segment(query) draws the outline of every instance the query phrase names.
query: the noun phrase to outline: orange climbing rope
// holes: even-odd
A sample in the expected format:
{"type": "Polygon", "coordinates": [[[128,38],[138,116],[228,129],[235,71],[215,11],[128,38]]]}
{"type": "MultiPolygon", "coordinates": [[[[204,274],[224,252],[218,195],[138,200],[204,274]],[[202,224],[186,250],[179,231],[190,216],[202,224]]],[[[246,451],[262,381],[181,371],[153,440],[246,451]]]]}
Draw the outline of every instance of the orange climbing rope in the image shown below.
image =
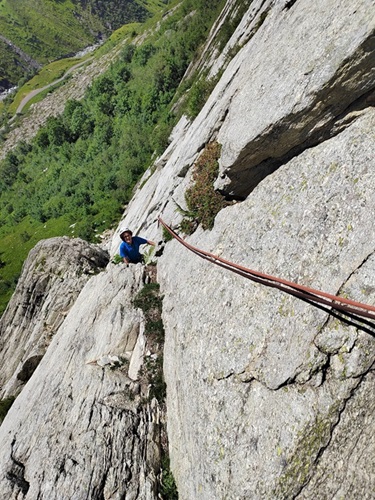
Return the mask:
{"type": "Polygon", "coordinates": [[[217,265],[249,279],[269,287],[277,288],[287,293],[312,303],[323,304],[341,312],[356,316],[367,318],[375,320],[375,306],[365,304],[317,290],[312,288],[279,278],[244,267],[226,260],[191,245],[184,240],[159,217],[159,221],[168,232],[178,241],[188,249],[197,255],[217,265]]]}

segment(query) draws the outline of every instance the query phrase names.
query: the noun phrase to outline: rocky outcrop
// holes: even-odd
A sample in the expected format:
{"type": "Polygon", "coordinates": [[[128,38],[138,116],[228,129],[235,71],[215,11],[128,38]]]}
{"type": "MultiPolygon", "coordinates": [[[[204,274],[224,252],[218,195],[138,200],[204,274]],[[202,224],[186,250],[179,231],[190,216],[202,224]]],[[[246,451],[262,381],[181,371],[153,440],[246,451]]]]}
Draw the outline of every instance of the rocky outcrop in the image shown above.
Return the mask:
{"type": "Polygon", "coordinates": [[[14,396],[29,379],[45,353],[54,335],[62,323],[83,287],[92,275],[100,271],[108,264],[109,258],[108,253],[96,246],[79,239],[70,239],[65,237],[42,240],[31,251],[23,267],[22,273],[15,292],[6,310],[0,320],[0,350],[3,361],[0,376],[0,397],[14,396]]]}
{"type": "MultiPolygon", "coordinates": [[[[218,140],[223,146],[221,165],[222,177],[217,187],[238,197],[245,197],[261,179],[287,160],[306,149],[337,133],[338,129],[349,120],[350,112],[363,106],[366,93],[374,90],[375,84],[374,58],[375,44],[374,30],[375,22],[368,14],[371,9],[371,1],[352,2],[319,0],[313,3],[301,0],[296,2],[276,2],[263,22],[262,27],[242,50],[241,56],[233,62],[231,72],[237,72],[234,84],[236,91],[218,135],[218,140]]],[[[221,88],[230,84],[229,79],[223,78],[221,88]]]]}
{"type": "MultiPolygon", "coordinates": [[[[371,94],[374,87],[373,58],[373,21],[369,15],[371,0],[254,1],[228,44],[227,54],[232,54],[237,42],[242,44],[200,114],[193,122],[183,117],[174,131],[170,146],[143,179],[121,222],[155,242],[162,236],[156,221],[160,215],[178,231],[187,188],[192,182],[192,165],[207,144],[215,140],[221,144],[220,173],[216,185],[235,202],[217,214],[212,232],[199,228],[187,238],[190,243],[245,266],[369,304],[374,304],[375,236],[372,214],[375,210],[374,110],[371,94]]],[[[374,462],[375,450],[373,408],[375,346],[373,322],[344,317],[225,271],[192,254],[175,241],[169,241],[157,265],[163,295],[163,317],[166,333],[164,368],[167,385],[168,429],[172,467],[181,500],[206,499],[372,498],[375,487],[374,462]]],[[[52,341],[45,355],[0,427],[1,493],[10,498],[69,498],[74,494],[78,498],[155,498],[160,436],[157,403],[143,405],[140,369],[147,353],[141,315],[130,299],[144,283],[141,267],[116,267],[110,263],[106,270],[88,281],[52,341]]],[[[226,58],[215,58],[211,49],[206,68],[214,76],[228,64],[226,58]]],[[[117,253],[119,238],[114,236],[110,254],[117,253]]]]}
{"type": "Polygon", "coordinates": [[[33,59],[27,54],[5,37],[1,35],[0,36],[0,40],[4,43],[9,47],[11,51],[18,55],[25,65],[25,70],[27,71],[34,70],[38,70],[43,66],[35,60],[33,59]]]}
{"type": "MultiPolygon", "coordinates": [[[[134,365],[133,354],[143,330],[143,314],[132,305],[133,295],[143,287],[144,271],[141,265],[128,268],[111,265],[107,270],[91,278],[83,289],[51,343],[45,355],[30,380],[16,400],[0,428],[0,497],[9,499],[18,498],[58,500],[65,498],[157,499],[157,478],[160,466],[161,412],[157,400],[147,401],[147,390],[128,376],[129,366],[134,365]],[[114,363],[108,362],[108,358],[119,359],[114,363]]],[[[133,376],[140,377],[133,369],[133,376]]]]}

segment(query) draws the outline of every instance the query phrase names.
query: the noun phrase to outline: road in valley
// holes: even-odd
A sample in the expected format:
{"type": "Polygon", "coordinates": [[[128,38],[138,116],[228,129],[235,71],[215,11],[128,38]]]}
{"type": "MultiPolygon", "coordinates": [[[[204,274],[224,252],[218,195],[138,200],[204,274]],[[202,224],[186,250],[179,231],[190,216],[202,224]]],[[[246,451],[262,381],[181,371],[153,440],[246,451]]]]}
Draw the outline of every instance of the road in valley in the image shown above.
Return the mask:
{"type": "Polygon", "coordinates": [[[10,121],[14,120],[17,114],[20,114],[27,103],[34,97],[38,94],[51,87],[61,82],[70,74],[75,70],[88,62],[94,58],[92,56],[84,61],[79,62],[67,70],[65,74],[60,78],[41,88],[33,90],[22,99],[18,107],[14,116],[10,121]]]}

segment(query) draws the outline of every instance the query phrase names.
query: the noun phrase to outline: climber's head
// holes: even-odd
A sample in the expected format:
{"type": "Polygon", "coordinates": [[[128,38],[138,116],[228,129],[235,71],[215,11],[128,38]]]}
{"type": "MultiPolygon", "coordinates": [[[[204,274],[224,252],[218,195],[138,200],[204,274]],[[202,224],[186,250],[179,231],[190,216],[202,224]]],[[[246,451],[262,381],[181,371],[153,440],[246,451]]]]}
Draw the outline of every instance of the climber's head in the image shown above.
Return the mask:
{"type": "Polygon", "coordinates": [[[120,236],[121,240],[126,241],[124,242],[131,243],[132,241],[132,231],[128,228],[121,228],[120,231],[120,236]]]}

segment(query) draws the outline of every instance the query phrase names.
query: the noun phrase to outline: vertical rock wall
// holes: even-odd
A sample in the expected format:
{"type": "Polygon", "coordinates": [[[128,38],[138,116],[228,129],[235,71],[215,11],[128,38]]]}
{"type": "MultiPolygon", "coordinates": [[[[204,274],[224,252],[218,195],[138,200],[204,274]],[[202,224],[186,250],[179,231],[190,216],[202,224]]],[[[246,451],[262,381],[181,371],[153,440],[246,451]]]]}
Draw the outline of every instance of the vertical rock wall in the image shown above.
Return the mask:
{"type": "MultiPolygon", "coordinates": [[[[207,65],[212,75],[227,67],[204,108],[193,123],[183,117],[174,132],[170,146],[146,176],[126,211],[123,223],[156,242],[162,237],[156,221],[160,215],[178,230],[182,217],[177,206],[185,207],[185,191],[192,182],[192,165],[208,142],[217,141],[221,144],[220,171],[216,186],[238,202],[218,213],[212,232],[199,229],[187,239],[199,247],[246,266],[374,305],[374,270],[374,142],[374,24],[372,0],[254,1],[227,46],[231,55],[240,41],[232,61],[212,56],[207,65]]],[[[164,299],[163,314],[166,332],[164,369],[168,388],[168,426],[172,464],[181,500],[208,499],[362,498],[370,500],[375,489],[374,462],[375,451],[373,406],[375,349],[373,323],[335,317],[326,311],[212,266],[173,242],[166,243],[158,268],[164,299]]],[[[143,344],[142,315],[132,306],[132,296],[142,287],[143,275],[140,266],[128,269],[111,266],[88,282],[55,335],[46,354],[0,427],[0,492],[4,498],[156,498],[160,435],[158,405],[143,405],[137,383],[138,347],[143,344]],[[129,367],[102,364],[109,355],[130,360],[129,367]]],[[[111,253],[117,252],[119,240],[114,238],[111,253]]]]}
{"type": "MultiPolygon", "coordinates": [[[[199,229],[187,239],[190,243],[248,267],[374,305],[374,163],[374,31],[373,2],[340,0],[312,2],[298,1],[254,2],[231,41],[241,39],[245,42],[228,66],[199,116],[191,124],[181,120],[170,146],[158,162],[155,173],[136,194],[125,215],[124,223],[158,238],[157,216],[178,229],[182,217],[178,207],[186,207],[184,193],[192,181],[192,165],[206,144],[215,140],[221,144],[220,173],[215,186],[239,202],[219,213],[212,232],[199,229]]],[[[209,498],[372,498],[375,482],[373,470],[374,442],[370,435],[374,428],[370,395],[374,390],[374,326],[372,322],[349,323],[326,312],[276,291],[253,284],[198,259],[174,242],[169,242],[159,263],[159,273],[165,298],[163,311],[166,329],[165,372],[168,389],[168,424],[173,470],[182,500],[209,498]]]]}
{"type": "MultiPolygon", "coordinates": [[[[168,424],[173,468],[182,499],[203,498],[372,498],[375,484],[374,465],[375,443],[371,436],[375,423],[371,403],[374,386],[375,335],[373,322],[346,322],[298,299],[251,282],[200,259],[175,242],[170,242],[159,265],[164,301],[164,319],[166,328],[165,369],[168,391],[168,424]]],[[[295,158],[263,181],[246,200],[220,212],[211,232],[199,230],[188,239],[191,244],[248,267],[374,305],[375,241],[374,223],[369,215],[375,212],[375,164],[373,159],[375,112],[369,110],[344,132],[295,158]]]]}

